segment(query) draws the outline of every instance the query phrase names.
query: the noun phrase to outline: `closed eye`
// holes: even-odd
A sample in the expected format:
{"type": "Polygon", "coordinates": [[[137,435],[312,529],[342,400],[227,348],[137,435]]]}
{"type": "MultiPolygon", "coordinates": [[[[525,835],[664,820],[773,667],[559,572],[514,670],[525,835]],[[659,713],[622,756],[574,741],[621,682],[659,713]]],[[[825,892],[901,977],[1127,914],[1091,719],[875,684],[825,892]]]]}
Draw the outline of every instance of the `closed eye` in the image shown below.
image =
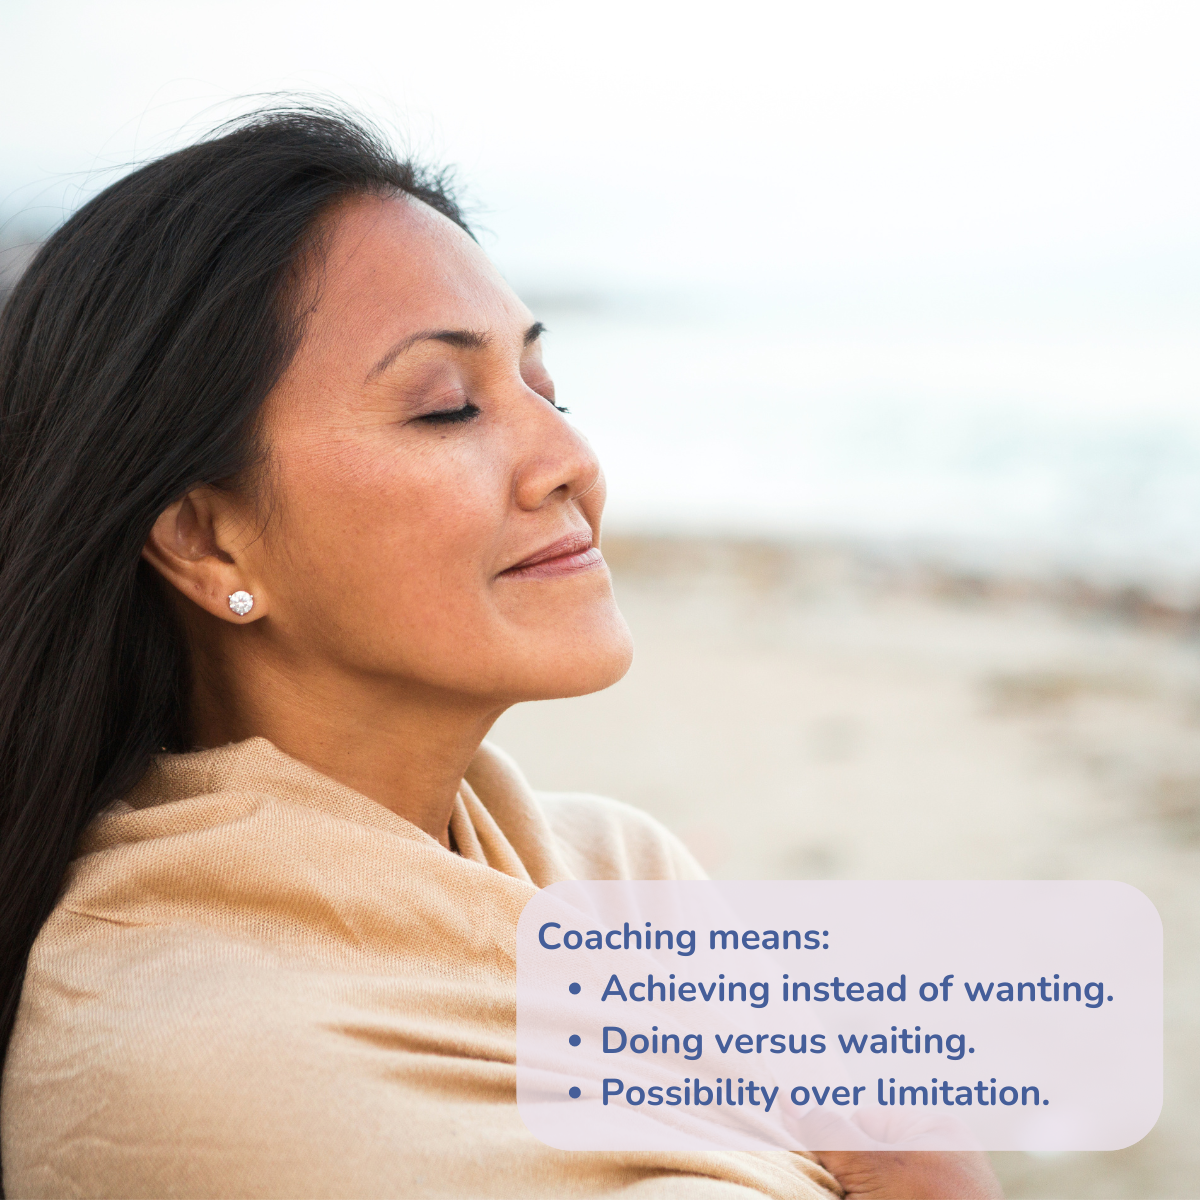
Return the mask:
{"type": "Polygon", "coordinates": [[[458,409],[446,410],[425,414],[417,419],[421,421],[432,424],[448,424],[459,423],[471,420],[482,411],[475,405],[469,401],[458,409]]]}

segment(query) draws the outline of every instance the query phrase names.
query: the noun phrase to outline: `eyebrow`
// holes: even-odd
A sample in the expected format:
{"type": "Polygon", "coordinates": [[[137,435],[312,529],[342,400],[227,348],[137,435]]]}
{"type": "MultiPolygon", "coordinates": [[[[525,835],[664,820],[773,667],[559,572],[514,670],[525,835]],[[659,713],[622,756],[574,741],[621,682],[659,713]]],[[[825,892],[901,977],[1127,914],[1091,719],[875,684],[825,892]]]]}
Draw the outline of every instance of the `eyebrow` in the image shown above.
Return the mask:
{"type": "MultiPolygon", "coordinates": [[[[462,349],[482,349],[491,343],[491,337],[488,333],[464,329],[435,329],[417,332],[403,339],[391,348],[375,365],[367,375],[369,381],[387,369],[402,355],[415,345],[427,341],[436,341],[462,349]]],[[[543,322],[535,322],[523,334],[523,345],[528,346],[538,339],[545,330],[543,322]]]]}

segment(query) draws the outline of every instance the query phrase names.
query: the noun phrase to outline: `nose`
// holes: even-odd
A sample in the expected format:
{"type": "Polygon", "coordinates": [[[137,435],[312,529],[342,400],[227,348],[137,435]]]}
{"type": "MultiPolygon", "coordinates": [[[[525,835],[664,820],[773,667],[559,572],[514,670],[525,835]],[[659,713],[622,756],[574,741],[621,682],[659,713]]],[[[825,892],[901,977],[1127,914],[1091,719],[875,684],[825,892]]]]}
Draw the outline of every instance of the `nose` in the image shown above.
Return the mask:
{"type": "Polygon", "coordinates": [[[514,498],[517,506],[527,511],[537,511],[550,500],[571,501],[587,498],[602,506],[604,493],[601,466],[587,439],[541,396],[531,392],[528,410],[520,421],[521,435],[514,486],[514,498]]]}

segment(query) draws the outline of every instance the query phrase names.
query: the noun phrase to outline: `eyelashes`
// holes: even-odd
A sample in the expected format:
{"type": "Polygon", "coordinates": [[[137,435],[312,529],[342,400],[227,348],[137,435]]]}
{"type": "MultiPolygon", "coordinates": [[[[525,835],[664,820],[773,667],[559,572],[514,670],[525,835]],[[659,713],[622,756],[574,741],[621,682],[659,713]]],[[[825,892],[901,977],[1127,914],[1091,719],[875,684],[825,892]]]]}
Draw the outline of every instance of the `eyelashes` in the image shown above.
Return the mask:
{"type": "MultiPolygon", "coordinates": [[[[469,401],[458,409],[446,410],[426,414],[418,419],[426,424],[443,425],[461,423],[472,420],[482,411],[479,407],[469,401]]],[[[570,411],[567,407],[556,404],[553,400],[546,398],[548,403],[560,413],[566,414],[570,411]]]]}
{"type": "Polygon", "coordinates": [[[439,425],[461,423],[471,420],[482,411],[475,405],[469,401],[457,409],[428,413],[418,419],[425,423],[439,425]]]}

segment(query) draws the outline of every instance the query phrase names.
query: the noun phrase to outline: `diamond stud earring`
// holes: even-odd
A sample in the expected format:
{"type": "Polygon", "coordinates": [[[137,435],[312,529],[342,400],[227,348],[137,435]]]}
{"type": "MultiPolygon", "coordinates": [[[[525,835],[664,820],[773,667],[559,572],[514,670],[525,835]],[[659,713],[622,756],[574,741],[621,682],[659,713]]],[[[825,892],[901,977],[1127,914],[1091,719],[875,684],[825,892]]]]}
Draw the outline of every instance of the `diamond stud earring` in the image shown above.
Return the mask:
{"type": "Polygon", "coordinates": [[[230,609],[239,616],[245,616],[252,610],[254,603],[254,598],[249,592],[239,590],[229,596],[228,601],[230,609]]]}

